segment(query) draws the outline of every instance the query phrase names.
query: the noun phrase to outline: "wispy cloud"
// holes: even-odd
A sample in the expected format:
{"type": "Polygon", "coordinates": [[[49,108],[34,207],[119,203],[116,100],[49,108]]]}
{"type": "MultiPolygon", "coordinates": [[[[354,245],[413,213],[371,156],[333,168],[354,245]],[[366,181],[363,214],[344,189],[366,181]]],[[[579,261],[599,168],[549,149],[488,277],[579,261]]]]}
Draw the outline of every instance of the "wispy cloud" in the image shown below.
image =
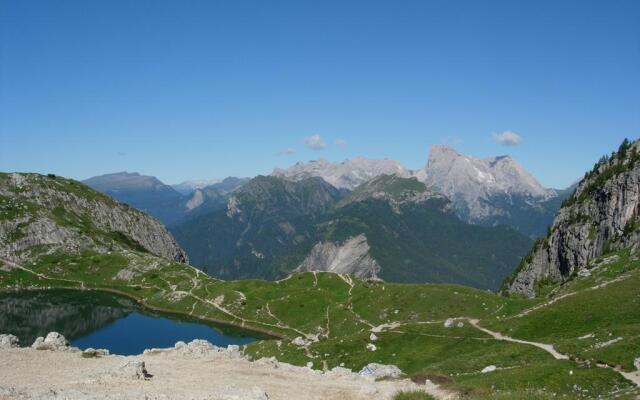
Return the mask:
{"type": "Polygon", "coordinates": [[[296,153],[296,150],[292,148],[286,148],[288,149],[284,149],[277,152],[276,155],[281,156],[285,156],[292,155],[296,153]]]}
{"type": "Polygon", "coordinates": [[[335,145],[339,147],[346,147],[347,145],[347,141],[343,139],[337,138],[334,142],[335,145]]]}
{"type": "Polygon", "coordinates": [[[514,132],[510,131],[505,131],[501,133],[492,133],[492,139],[498,143],[505,146],[515,146],[521,143],[522,139],[521,136],[514,132]]]}
{"type": "Polygon", "coordinates": [[[325,148],[326,146],[320,135],[316,134],[305,138],[304,140],[304,144],[309,148],[315,150],[321,150],[325,148]]]}

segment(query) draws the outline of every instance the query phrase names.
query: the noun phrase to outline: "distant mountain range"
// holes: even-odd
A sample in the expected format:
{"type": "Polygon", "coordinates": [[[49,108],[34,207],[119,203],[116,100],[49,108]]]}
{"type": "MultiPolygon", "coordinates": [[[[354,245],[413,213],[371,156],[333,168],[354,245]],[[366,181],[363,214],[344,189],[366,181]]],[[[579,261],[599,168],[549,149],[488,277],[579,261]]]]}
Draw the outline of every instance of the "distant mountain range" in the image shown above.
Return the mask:
{"type": "Polygon", "coordinates": [[[172,188],[183,195],[189,195],[198,189],[200,189],[219,183],[221,179],[198,179],[192,180],[184,181],[178,184],[171,185],[172,188]]]}
{"type": "Polygon", "coordinates": [[[545,188],[510,156],[503,156],[479,159],[463,155],[446,146],[432,146],[426,167],[415,171],[408,170],[396,161],[359,158],[336,164],[323,159],[306,163],[298,163],[287,169],[275,169],[271,175],[253,178],[228,178],[207,186],[205,181],[192,181],[177,185],[179,191],[153,177],[125,172],[94,177],[85,181],[87,185],[154,216],[167,225],[195,265],[207,269],[212,275],[227,279],[250,278],[278,279],[293,271],[318,270],[336,271],[400,282],[454,282],[484,288],[497,289],[504,278],[512,272],[535,238],[544,235],[562,201],[573,192],[572,188],[563,191],[545,188]]]}
{"type": "Polygon", "coordinates": [[[229,196],[226,208],[193,219],[173,227],[172,232],[197,266],[205,267],[210,274],[225,279],[255,278],[274,279],[283,277],[292,271],[325,270],[342,272],[365,278],[375,277],[397,282],[450,282],[497,290],[502,281],[515,267],[532,242],[529,238],[508,227],[485,227],[464,223],[451,212],[450,202],[442,195],[432,192],[415,178],[401,178],[394,175],[382,175],[348,193],[339,190],[318,177],[292,181],[273,176],[258,176],[229,196]]]}
{"type": "Polygon", "coordinates": [[[250,179],[230,177],[207,186],[200,187],[208,182],[204,180],[184,182],[178,185],[171,186],[163,183],[155,177],[142,175],[138,173],[121,172],[92,177],[82,182],[92,188],[153,216],[168,226],[210,210],[224,207],[225,201],[224,196],[249,180],[250,179]]]}
{"type": "Polygon", "coordinates": [[[93,177],[84,181],[86,185],[115,199],[154,216],[166,225],[170,225],[178,221],[184,214],[185,197],[170,186],[166,185],[155,177],[142,175],[137,173],[120,172],[93,177]]]}
{"type": "Polygon", "coordinates": [[[385,159],[381,160],[368,159],[363,157],[358,157],[351,160],[347,160],[341,163],[334,163],[324,159],[314,160],[307,163],[299,162],[292,166],[286,169],[274,169],[272,175],[291,180],[297,181],[313,177],[319,177],[337,188],[352,190],[363,183],[371,179],[381,175],[397,175],[401,177],[407,177],[411,176],[411,172],[405,168],[397,161],[385,159]]]}
{"type": "Polygon", "coordinates": [[[492,226],[501,225],[510,225],[527,235],[533,237],[544,235],[563,199],[570,195],[574,187],[564,190],[557,190],[545,188],[530,174],[508,155],[481,159],[463,155],[448,146],[437,145],[432,146],[426,167],[415,171],[408,170],[397,161],[389,160],[374,160],[361,157],[339,163],[333,163],[322,159],[305,163],[298,163],[287,169],[275,169],[272,175],[295,181],[312,177],[320,177],[338,188],[353,189],[373,178],[385,174],[392,174],[402,177],[414,177],[423,182],[432,190],[442,193],[452,201],[456,214],[462,219],[470,223],[492,226]]]}

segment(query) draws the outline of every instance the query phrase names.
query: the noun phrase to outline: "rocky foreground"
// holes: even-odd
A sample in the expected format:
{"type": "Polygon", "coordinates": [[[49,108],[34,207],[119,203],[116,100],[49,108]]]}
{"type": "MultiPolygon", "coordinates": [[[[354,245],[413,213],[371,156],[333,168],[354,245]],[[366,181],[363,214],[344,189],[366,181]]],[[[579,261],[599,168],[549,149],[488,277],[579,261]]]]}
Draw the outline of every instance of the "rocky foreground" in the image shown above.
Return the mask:
{"type": "Polygon", "coordinates": [[[423,390],[442,399],[453,397],[428,381],[424,386],[399,377],[401,373],[396,367],[371,364],[359,373],[340,367],[325,372],[281,363],[273,358],[249,361],[235,345],[222,349],[200,339],[190,343],[178,342],[174,348],[146,350],[143,354],[134,356],[109,355],[106,351],[89,349],[84,351],[71,347],[61,335],[52,332],[45,338],[40,338],[29,348],[20,348],[10,336],[0,334],[0,399],[194,399],[223,400],[304,399],[315,400],[346,399],[391,399],[398,391],[423,390]]]}

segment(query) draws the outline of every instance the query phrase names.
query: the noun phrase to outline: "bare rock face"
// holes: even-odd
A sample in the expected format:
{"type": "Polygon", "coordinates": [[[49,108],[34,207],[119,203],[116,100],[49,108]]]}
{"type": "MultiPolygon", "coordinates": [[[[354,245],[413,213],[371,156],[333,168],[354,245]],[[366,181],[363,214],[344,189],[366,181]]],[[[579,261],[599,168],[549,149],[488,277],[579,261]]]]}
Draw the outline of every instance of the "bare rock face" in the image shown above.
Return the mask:
{"type": "Polygon", "coordinates": [[[612,159],[603,158],[578,186],[573,196],[567,200],[554,221],[547,238],[539,242],[530,255],[526,258],[518,272],[507,288],[509,292],[523,294],[530,297],[535,296],[535,283],[547,277],[557,282],[587,266],[591,260],[615,249],[630,248],[637,250],[640,243],[640,234],[638,230],[638,212],[640,208],[640,164],[637,160],[637,142],[622,152],[617,153],[612,159]]]}
{"type": "Polygon", "coordinates": [[[9,334],[0,334],[0,349],[14,348],[19,347],[19,340],[16,336],[9,334]]]}
{"type": "Polygon", "coordinates": [[[479,159],[460,154],[450,147],[435,144],[431,149],[428,162],[424,169],[417,171],[415,175],[418,179],[447,196],[451,200],[463,219],[473,222],[480,222],[505,212],[501,207],[497,207],[492,199],[496,196],[510,200],[517,197],[533,203],[546,200],[557,195],[555,191],[543,187],[540,183],[512,158],[508,156],[502,156],[479,159]]]}
{"type": "Polygon", "coordinates": [[[369,253],[370,248],[365,235],[361,234],[347,239],[344,243],[338,244],[330,242],[321,242],[316,244],[303,262],[296,268],[295,272],[320,271],[324,271],[345,274],[350,274],[360,278],[376,278],[381,268],[377,262],[369,253]]]}
{"type": "Polygon", "coordinates": [[[186,254],[177,244],[173,238],[159,221],[141,212],[131,208],[93,190],[81,183],[59,177],[14,173],[0,175],[0,196],[3,200],[0,209],[12,213],[13,217],[8,219],[0,218],[0,256],[15,261],[21,261],[21,255],[34,246],[43,245],[64,250],[71,253],[86,249],[102,252],[110,250],[121,250],[125,248],[146,251],[155,255],[181,262],[188,262],[186,254]]]}

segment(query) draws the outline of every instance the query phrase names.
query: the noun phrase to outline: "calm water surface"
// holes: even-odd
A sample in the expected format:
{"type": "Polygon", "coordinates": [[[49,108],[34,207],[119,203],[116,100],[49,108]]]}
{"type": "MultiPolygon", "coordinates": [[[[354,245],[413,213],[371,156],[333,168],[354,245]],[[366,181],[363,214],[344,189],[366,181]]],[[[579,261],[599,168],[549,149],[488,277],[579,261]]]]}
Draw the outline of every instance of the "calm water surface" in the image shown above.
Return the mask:
{"type": "Polygon", "coordinates": [[[10,333],[19,337],[21,346],[28,346],[39,336],[43,336],[52,331],[60,332],[75,346],[84,349],[89,347],[109,349],[112,353],[124,355],[140,354],[144,349],[170,347],[180,340],[187,342],[196,339],[205,339],[218,346],[233,344],[241,345],[250,343],[258,339],[258,334],[234,328],[209,324],[201,321],[184,317],[161,315],[143,310],[129,299],[100,292],[83,292],[68,290],[41,291],[0,294],[0,333],[10,333]]]}

